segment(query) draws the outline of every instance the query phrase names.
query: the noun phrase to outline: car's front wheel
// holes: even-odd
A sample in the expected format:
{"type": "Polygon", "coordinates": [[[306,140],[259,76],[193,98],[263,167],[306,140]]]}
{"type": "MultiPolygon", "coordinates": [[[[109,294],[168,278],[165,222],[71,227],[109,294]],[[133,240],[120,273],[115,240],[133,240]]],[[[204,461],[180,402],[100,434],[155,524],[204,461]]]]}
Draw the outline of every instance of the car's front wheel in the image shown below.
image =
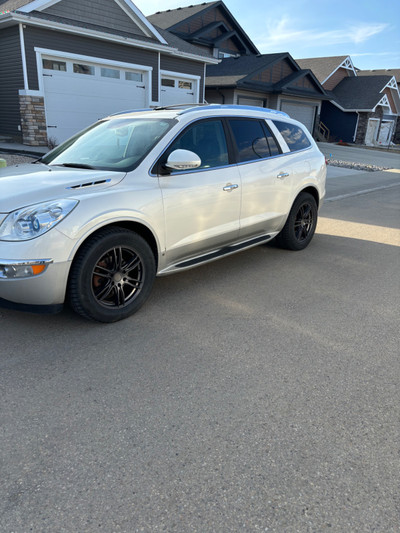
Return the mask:
{"type": "Polygon", "coordinates": [[[151,291],[156,273],[155,259],[152,250],[145,240],[139,235],[123,228],[112,227],[103,229],[91,237],[82,245],[75,258],[71,268],[68,289],[68,299],[73,310],[84,317],[102,322],[114,322],[125,318],[136,312],[147,299],[151,291]]]}
{"type": "Polygon", "coordinates": [[[296,251],[304,249],[311,242],[316,228],[318,215],[318,210],[315,198],[311,194],[304,192],[297,197],[291,209],[284,227],[276,238],[276,242],[280,247],[296,251]]]}

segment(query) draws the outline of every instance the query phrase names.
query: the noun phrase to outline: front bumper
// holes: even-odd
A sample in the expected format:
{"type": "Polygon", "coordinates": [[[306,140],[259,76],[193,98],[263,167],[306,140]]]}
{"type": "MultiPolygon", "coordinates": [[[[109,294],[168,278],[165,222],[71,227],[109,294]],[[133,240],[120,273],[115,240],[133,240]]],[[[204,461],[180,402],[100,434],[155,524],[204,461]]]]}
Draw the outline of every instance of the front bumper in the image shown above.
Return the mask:
{"type": "MultiPolygon", "coordinates": [[[[20,308],[26,306],[34,307],[38,306],[62,306],[65,298],[66,288],[70,265],[70,261],[55,263],[48,261],[46,268],[42,273],[28,277],[16,277],[8,278],[0,277],[0,305],[9,307],[16,305],[20,308]]],[[[0,266],[6,263],[10,269],[12,264],[33,263],[37,261],[22,261],[2,260],[0,257],[0,266]]]]}

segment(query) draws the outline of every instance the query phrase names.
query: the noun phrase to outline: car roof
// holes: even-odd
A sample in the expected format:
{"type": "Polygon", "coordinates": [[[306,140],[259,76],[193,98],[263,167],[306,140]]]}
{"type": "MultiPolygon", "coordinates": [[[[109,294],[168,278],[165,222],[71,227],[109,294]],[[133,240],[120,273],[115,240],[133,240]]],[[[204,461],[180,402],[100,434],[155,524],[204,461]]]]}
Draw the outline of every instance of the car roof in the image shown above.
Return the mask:
{"type": "Polygon", "coordinates": [[[286,118],[290,119],[289,115],[281,111],[253,106],[237,105],[206,104],[186,105],[177,105],[122,111],[109,116],[115,118],[125,117],[123,118],[148,118],[152,117],[163,118],[178,118],[182,116],[196,114],[204,117],[218,115],[222,115],[244,117],[254,117],[268,119],[286,118]]]}

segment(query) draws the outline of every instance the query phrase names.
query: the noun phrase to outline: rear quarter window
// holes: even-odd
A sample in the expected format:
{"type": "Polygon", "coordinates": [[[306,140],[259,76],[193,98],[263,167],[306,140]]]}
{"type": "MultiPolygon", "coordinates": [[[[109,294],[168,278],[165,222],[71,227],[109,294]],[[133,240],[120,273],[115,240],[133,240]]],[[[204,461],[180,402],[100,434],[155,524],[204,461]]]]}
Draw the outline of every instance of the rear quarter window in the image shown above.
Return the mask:
{"type": "Polygon", "coordinates": [[[292,124],[280,121],[273,120],[274,124],[280,132],[287,144],[291,152],[299,151],[307,148],[311,146],[311,142],[310,141],[303,130],[299,126],[292,124]]]}

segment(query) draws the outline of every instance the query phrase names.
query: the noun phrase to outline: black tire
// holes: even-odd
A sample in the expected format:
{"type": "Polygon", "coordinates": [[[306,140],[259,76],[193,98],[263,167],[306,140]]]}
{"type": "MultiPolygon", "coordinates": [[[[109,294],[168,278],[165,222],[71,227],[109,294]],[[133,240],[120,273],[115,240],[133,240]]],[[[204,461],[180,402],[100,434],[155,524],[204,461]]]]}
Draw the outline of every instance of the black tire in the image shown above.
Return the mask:
{"type": "Polygon", "coordinates": [[[154,255],[148,243],[138,234],[122,228],[112,227],[100,231],[92,236],[81,246],[72,264],[69,278],[68,291],[68,300],[74,311],[86,318],[102,322],[113,322],[126,318],[136,312],[149,297],[156,274],[156,268],[154,255]]]}
{"type": "Polygon", "coordinates": [[[302,250],[308,246],[312,239],[317,225],[318,211],[315,199],[310,193],[301,193],[296,199],[291,209],[285,224],[283,228],[276,238],[276,244],[282,248],[298,251],[302,250]]]}

